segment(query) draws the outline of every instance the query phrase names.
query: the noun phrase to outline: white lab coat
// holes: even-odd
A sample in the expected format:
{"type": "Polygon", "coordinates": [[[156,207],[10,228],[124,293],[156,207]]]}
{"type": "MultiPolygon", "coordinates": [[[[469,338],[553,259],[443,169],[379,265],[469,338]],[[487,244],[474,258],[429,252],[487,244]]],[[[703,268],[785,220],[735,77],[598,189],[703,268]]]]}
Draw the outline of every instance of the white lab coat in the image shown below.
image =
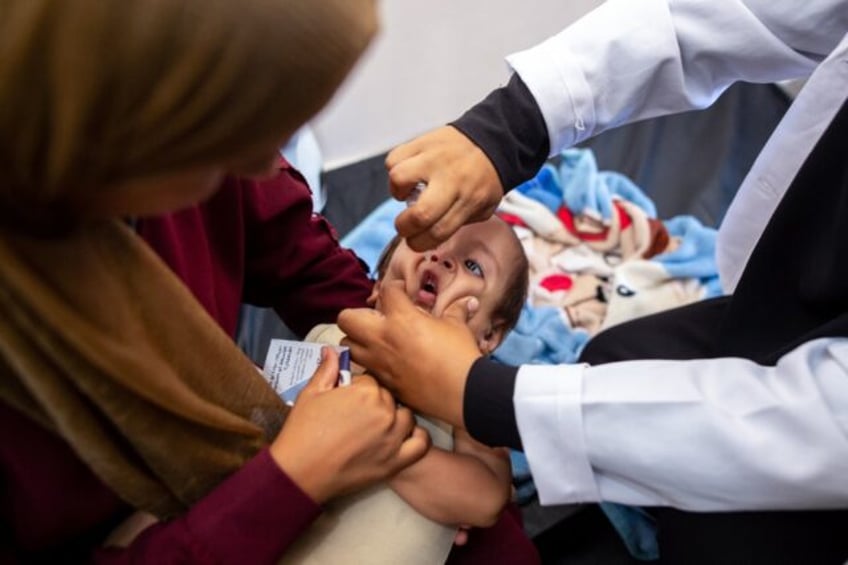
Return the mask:
{"type": "MultiPolygon", "coordinates": [[[[597,366],[524,366],[519,370],[514,400],[519,431],[543,504],[605,500],[638,505],[669,505],[692,510],[728,510],[848,508],[848,339],[830,338],[809,342],[783,357],[774,368],[735,358],[694,361],[636,361],[597,366]]],[[[720,228],[717,256],[723,286],[731,293],[763,228],[809,152],[848,95],[848,1],[840,0],[611,0],[559,34],[533,48],[510,56],[507,61],[524,80],[543,112],[553,153],[609,128],[632,121],[710,105],[733,81],[769,82],[812,75],[746,177],[720,228]]]]}

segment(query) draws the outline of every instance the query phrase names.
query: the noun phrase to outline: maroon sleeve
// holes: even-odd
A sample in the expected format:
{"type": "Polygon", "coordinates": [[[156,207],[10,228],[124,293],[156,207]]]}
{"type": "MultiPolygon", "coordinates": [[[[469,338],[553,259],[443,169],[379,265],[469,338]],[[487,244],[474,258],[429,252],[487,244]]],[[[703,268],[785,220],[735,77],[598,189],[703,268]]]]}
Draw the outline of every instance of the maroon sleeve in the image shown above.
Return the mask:
{"type": "Polygon", "coordinates": [[[247,238],[246,278],[244,301],[257,306],[272,306],[290,329],[303,336],[316,324],[333,322],[344,307],[364,307],[373,284],[367,275],[367,269],[352,251],[340,247],[335,229],[321,216],[313,213],[311,193],[303,177],[285,162],[280,173],[272,180],[259,183],[245,183],[243,198],[245,207],[247,238]]]}
{"type": "Polygon", "coordinates": [[[276,563],[286,550],[320,513],[320,507],[281,471],[265,449],[180,518],[148,528],[127,549],[100,549],[95,557],[94,562],[105,564],[134,563],[190,563],[195,564],[216,563],[276,563]]]}

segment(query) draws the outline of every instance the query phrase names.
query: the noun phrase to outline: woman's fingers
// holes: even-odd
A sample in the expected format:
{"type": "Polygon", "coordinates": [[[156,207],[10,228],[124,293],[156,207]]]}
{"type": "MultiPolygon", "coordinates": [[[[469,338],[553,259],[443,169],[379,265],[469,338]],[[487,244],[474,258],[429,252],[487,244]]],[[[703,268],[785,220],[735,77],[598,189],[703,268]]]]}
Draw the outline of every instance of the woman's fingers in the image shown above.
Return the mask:
{"type": "Polygon", "coordinates": [[[330,347],[323,347],[321,351],[322,360],[312,377],[305,387],[299,392],[299,399],[305,396],[310,396],[333,389],[337,385],[339,373],[339,362],[338,353],[330,347]]]}

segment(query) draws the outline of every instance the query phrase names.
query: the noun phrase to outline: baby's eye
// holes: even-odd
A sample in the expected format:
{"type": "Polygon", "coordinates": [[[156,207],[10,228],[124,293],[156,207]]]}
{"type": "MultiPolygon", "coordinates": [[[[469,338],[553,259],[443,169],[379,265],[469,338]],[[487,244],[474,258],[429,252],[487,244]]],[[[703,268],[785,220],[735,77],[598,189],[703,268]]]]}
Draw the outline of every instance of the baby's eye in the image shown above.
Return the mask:
{"type": "Polygon", "coordinates": [[[484,275],[483,270],[479,263],[478,263],[472,259],[466,259],[464,262],[465,267],[475,276],[482,278],[484,275]]]}

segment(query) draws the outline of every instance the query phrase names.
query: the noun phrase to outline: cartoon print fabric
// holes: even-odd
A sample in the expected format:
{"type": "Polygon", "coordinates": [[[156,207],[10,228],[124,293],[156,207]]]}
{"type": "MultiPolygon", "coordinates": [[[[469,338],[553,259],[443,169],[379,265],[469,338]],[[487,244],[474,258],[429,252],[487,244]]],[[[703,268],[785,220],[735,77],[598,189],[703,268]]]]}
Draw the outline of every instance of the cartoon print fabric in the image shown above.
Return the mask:
{"type": "Polygon", "coordinates": [[[720,294],[714,257],[715,230],[703,226],[694,218],[682,216],[668,221],[657,220],[654,204],[629,179],[615,172],[599,171],[591,150],[567,150],[562,154],[558,165],[548,164],[532,179],[506,194],[497,213],[513,226],[522,242],[530,264],[530,290],[521,321],[494,356],[509,364],[574,362],[589,337],[617,323],[720,294]],[[540,322],[554,328],[542,328],[540,322]]]}

